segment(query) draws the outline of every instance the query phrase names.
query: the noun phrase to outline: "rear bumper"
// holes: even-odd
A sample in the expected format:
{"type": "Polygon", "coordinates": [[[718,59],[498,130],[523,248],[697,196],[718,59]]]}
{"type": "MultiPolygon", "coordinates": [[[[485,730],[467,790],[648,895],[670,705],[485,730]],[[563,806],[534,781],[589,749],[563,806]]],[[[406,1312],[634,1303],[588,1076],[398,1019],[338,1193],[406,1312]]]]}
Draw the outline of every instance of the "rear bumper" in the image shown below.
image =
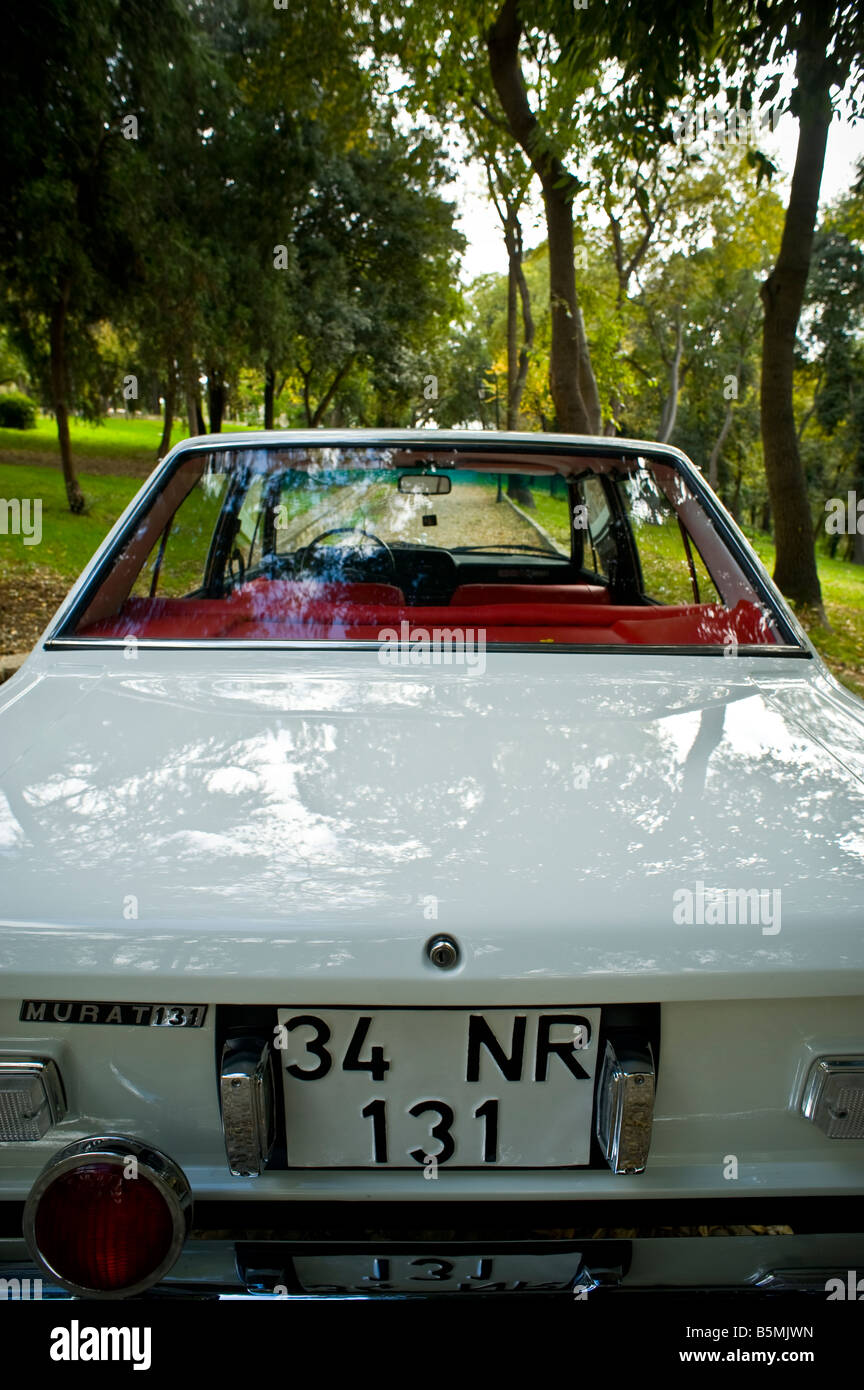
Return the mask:
{"type": "MultiPolygon", "coordinates": [[[[864,1275],[864,1234],[830,1230],[790,1234],[788,1226],[764,1228],[762,1234],[735,1226],[664,1227],[562,1228],[517,1232],[511,1210],[511,1222],[466,1234],[464,1230],[425,1232],[407,1225],[374,1231],[371,1212],[364,1213],[366,1230],[340,1222],[336,1230],[269,1232],[246,1228],[200,1230],[188,1241],[169,1275],[140,1298],[312,1300],[513,1296],[607,1299],[614,1293],[736,1293],[755,1299],[796,1291],[827,1302],[829,1279],[841,1279],[844,1288],[864,1275]]],[[[0,1288],[11,1298],[68,1299],[72,1296],[37,1269],[22,1238],[0,1240],[0,1288]]],[[[839,1224],[840,1212],[827,1209],[823,1225],[839,1224]]],[[[200,1215],[231,1215],[215,1209],[200,1215]]]]}

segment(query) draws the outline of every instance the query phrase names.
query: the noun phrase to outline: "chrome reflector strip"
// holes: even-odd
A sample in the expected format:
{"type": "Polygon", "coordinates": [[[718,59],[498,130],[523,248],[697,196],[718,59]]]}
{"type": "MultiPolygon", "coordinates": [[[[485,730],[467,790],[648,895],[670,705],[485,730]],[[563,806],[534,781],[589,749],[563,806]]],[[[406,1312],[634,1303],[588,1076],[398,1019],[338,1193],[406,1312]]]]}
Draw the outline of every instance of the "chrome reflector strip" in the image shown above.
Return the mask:
{"type": "MultiPolygon", "coordinates": [[[[778,1268],[760,1272],[752,1281],[754,1286],[761,1289],[780,1292],[804,1290],[825,1293],[830,1279],[840,1277],[841,1271],[831,1267],[809,1268],[796,1268],[778,1268]]],[[[842,1271],[842,1278],[845,1284],[846,1272],[842,1271]]]]}
{"type": "Polygon", "coordinates": [[[274,1092],[269,1041],[245,1037],[226,1040],[223,1050],[220,1074],[220,1091],[223,1131],[228,1165],[232,1176],[259,1176],[272,1148],[274,1133],[274,1092]]]}
{"type": "Polygon", "coordinates": [[[62,1083],[59,1072],[53,1060],[0,1055],[0,1142],[31,1142],[41,1139],[48,1130],[63,1118],[66,1108],[62,1083]]]}
{"type": "Polygon", "coordinates": [[[598,1088],[596,1134],[605,1158],[614,1173],[632,1174],[642,1172],[646,1165],[652,1135],[655,1085],[655,1070],[650,1046],[608,1040],[598,1088]]]}
{"type": "Polygon", "coordinates": [[[820,1058],[815,1061],[809,1073],[801,1102],[801,1113],[832,1139],[864,1139],[864,1057],[858,1055],[820,1058]]]}

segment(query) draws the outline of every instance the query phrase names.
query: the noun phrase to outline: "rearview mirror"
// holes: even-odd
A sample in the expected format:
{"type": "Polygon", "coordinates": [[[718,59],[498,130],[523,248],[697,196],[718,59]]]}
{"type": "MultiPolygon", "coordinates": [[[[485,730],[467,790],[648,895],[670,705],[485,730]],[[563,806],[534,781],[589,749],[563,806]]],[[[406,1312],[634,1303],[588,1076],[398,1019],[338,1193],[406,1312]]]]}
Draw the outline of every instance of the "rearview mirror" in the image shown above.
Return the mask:
{"type": "Polygon", "coordinates": [[[450,493],[452,485],[450,477],[439,474],[421,474],[402,474],[398,480],[398,489],[400,493],[418,495],[444,495],[450,493]]]}

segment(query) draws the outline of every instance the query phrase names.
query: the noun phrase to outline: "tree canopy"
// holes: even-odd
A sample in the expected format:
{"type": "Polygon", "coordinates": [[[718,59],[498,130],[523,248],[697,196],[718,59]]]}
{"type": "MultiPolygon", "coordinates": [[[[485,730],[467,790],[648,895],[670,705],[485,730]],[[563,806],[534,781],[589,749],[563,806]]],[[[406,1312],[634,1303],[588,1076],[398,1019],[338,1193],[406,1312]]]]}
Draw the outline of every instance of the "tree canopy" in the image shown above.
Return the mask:
{"type": "Polygon", "coordinates": [[[108,410],[162,414],[160,453],[167,449],[175,416],[193,433],[220,429],[227,418],[265,424],[429,424],[620,433],[667,440],[685,447],[742,521],[774,531],[778,581],[793,600],[819,608],[813,545],[831,488],[864,485],[861,290],[864,220],[861,185],[819,216],[820,175],[833,112],[858,113],[864,60],[856,7],[817,0],[686,0],[577,6],[570,0],[455,0],[445,15],[429,0],[333,5],[322,0],[123,0],[9,0],[0,65],[0,389],[27,388],[55,415],[70,508],[85,506],[70,448],[69,415],[98,419],[108,410]],[[479,170],[499,222],[507,270],[463,285],[458,261],[465,244],[454,187],[460,161],[479,170]],[[756,113],[776,115],[789,84],[800,141],[789,193],[781,197],[756,113]],[[526,209],[541,206],[540,243],[526,250],[526,209]],[[692,136],[693,113],[713,104],[714,128],[692,136]]]}

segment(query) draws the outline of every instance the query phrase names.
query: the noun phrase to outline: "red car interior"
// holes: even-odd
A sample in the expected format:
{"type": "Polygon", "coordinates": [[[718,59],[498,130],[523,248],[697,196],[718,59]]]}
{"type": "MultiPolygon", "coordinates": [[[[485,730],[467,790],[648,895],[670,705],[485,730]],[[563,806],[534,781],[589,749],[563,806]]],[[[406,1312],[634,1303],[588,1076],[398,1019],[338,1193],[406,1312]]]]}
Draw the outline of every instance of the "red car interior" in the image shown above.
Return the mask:
{"type": "Polygon", "coordinates": [[[257,578],[246,583],[231,596],[233,601],[242,603],[249,595],[262,596],[267,603],[304,604],[313,599],[332,603],[348,600],[358,603],[385,605],[404,604],[406,598],[398,586],[377,582],[328,582],[312,580],[271,580],[264,578],[257,578]]]}
{"type": "Polygon", "coordinates": [[[119,614],[80,629],[79,636],[111,638],[270,640],[333,640],[384,641],[389,628],[402,640],[404,622],[409,636],[418,629],[481,630],[487,643],[544,643],[681,646],[772,643],[774,639],[757,605],[742,599],[731,611],[718,604],[663,605],[612,605],[603,586],[577,585],[472,584],[457,589],[449,606],[407,606],[399,588],[375,583],[329,584],[256,579],[221,600],[136,598],[127,600],[119,614]]]}
{"type": "Polygon", "coordinates": [[[458,586],[450,601],[451,606],[486,604],[537,602],[545,603],[558,602],[588,604],[610,604],[609,590],[605,586],[588,584],[560,585],[474,583],[458,586]]]}

